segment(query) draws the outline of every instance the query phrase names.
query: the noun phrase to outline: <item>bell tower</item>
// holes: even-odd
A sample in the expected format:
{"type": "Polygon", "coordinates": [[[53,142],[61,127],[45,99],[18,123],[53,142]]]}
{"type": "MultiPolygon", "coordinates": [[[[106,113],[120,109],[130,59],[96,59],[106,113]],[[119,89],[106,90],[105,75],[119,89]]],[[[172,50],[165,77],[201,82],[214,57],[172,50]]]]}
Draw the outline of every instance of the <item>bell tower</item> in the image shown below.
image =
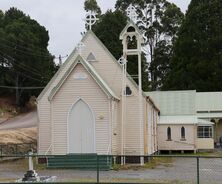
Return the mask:
{"type": "MultiPolygon", "coordinates": [[[[141,154],[140,161],[141,165],[145,164],[144,163],[144,157],[142,157],[144,154],[144,124],[143,111],[142,90],[142,74],[141,59],[142,45],[144,42],[143,35],[139,29],[133,21],[134,20],[136,16],[136,12],[135,8],[131,5],[130,5],[127,10],[127,14],[128,14],[130,21],[129,19],[128,23],[123,30],[120,35],[120,40],[122,40],[123,48],[123,57],[127,62],[127,56],[133,55],[138,57],[138,87],[139,93],[138,97],[139,117],[139,128],[140,136],[139,140],[140,150],[140,156],[141,154]]],[[[124,118],[122,118],[122,128],[124,131],[126,127],[123,125],[125,125],[124,118]]],[[[123,98],[122,103],[124,103],[125,103],[126,99],[124,100],[123,98]]],[[[125,63],[125,68],[127,68],[126,64],[125,63]]],[[[124,116],[124,113],[122,113],[122,116],[124,116]]],[[[121,153],[124,154],[124,150],[121,153]]],[[[126,106],[123,104],[122,107],[126,106]]],[[[123,148],[124,149],[124,145],[123,147],[122,145],[123,148]]]]}

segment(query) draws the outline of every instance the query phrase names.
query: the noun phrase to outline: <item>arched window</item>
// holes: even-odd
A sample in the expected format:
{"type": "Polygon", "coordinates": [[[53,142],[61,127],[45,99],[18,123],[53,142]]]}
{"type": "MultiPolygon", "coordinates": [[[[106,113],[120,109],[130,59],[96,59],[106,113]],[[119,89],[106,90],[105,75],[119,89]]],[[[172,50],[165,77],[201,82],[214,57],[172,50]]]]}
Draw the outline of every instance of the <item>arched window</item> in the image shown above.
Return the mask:
{"type": "Polygon", "coordinates": [[[171,141],[171,128],[169,126],[167,129],[167,140],[170,141],[171,141]]]}
{"type": "Polygon", "coordinates": [[[131,26],[127,29],[127,32],[135,32],[135,28],[131,26]]]}
{"type": "Polygon", "coordinates": [[[131,96],[132,95],[132,91],[129,86],[126,86],[125,91],[125,95],[127,96],[131,96]]]}
{"type": "Polygon", "coordinates": [[[134,36],[128,36],[127,39],[127,49],[137,49],[137,38],[134,34],[134,36]]]}
{"type": "Polygon", "coordinates": [[[185,128],[183,126],[181,129],[181,139],[184,140],[185,138],[185,128]]]}

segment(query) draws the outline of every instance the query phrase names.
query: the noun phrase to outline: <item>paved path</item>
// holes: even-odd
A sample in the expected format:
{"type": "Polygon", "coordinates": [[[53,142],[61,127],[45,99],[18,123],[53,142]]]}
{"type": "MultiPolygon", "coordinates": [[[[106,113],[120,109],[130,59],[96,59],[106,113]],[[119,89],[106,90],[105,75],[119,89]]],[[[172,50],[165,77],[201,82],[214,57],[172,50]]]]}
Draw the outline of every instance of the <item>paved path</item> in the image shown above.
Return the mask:
{"type": "Polygon", "coordinates": [[[0,123],[0,130],[16,129],[23,128],[28,128],[37,126],[37,111],[32,111],[34,112],[31,112],[27,114],[20,115],[16,117],[3,122],[4,123],[0,123]]]}

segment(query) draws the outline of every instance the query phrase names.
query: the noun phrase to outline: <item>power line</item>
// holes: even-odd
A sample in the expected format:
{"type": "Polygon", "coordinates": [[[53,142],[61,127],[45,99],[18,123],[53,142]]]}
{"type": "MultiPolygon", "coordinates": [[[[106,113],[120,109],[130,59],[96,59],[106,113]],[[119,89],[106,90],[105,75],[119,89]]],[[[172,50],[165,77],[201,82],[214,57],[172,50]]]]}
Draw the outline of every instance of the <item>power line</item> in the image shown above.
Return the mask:
{"type": "MultiPolygon", "coordinates": [[[[22,75],[28,78],[39,82],[44,82],[40,80],[32,77],[28,75],[18,71],[15,72],[20,73],[18,74],[22,75]]],[[[1,50],[0,52],[1,54],[1,50]]],[[[42,76],[42,78],[43,78],[43,77],[42,76]]]]}
{"type": "Polygon", "coordinates": [[[15,71],[21,75],[23,75],[23,76],[28,78],[39,82],[44,82],[40,80],[32,77],[21,72],[17,71],[15,71]]]}
{"type": "MultiPolygon", "coordinates": [[[[45,54],[45,50],[40,48],[33,48],[33,49],[28,47],[22,46],[15,42],[7,40],[1,37],[0,38],[0,39],[11,44],[14,44],[19,47],[27,50],[33,51],[40,50],[37,52],[43,53],[44,56],[45,54]],[[43,51],[40,51],[41,50],[43,51]]],[[[32,45],[20,40],[17,41],[23,42],[23,43],[32,47],[34,46],[32,45]]]]}
{"type": "Polygon", "coordinates": [[[0,44],[4,47],[12,48],[13,49],[19,52],[22,52],[24,54],[34,56],[42,57],[46,58],[50,58],[50,56],[46,55],[34,54],[27,51],[24,51],[19,49],[15,47],[15,48],[11,46],[4,44],[0,42],[0,44]]]}
{"type": "Polygon", "coordinates": [[[0,53],[4,55],[5,55],[11,59],[11,61],[15,61],[13,62],[18,61],[21,66],[22,64],[22,66],[27,68],[27,69],[31,70],[36,73],[38,73],[40,72],[36,69],[32,67],[29,67],[29,66],[22,63],[21,61],[17,60],[11,56],[4,53],[0,50],[0,53]]]}
{"type": "Polygon", "coordinates": [[[1,86],[0,84],[0,88],[13,89],[42,89],[46,87],[41,86],[43,87],[22,87],[8,86],[1,86]]]}
{"type": "MultiPolygon", "coordinates": [[[[31,70],[27,68],[16,63],[15,64],[15,60],[10,60],[15,66],[19,67],[19,68],[24,70],[39,77],[45,78],[43,76],[36,72],[30,71],[31,70]]],[[[4,58],[6,57],[0,56],[1,57],[4,59],[8,60],[10,59],[4,58]]]]}

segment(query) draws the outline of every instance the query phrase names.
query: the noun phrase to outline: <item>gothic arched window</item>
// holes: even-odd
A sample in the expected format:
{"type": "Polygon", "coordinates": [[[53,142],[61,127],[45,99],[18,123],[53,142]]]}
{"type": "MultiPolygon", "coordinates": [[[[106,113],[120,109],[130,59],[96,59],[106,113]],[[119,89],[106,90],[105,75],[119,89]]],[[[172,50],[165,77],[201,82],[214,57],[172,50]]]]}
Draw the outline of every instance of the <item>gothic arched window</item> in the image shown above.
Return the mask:
{"type": "Polygon", "coordinates": [[[135,35],[133,36],[128,36],[127,39],[127,49],[137,49],[137,39],[135,35]]]}
{"type": "Polygon", "coordinates": [[[167,129],[167,140],[170,141],[171,141],[171,128],[169,126],[167,129]]]}
{"type": "Polygon", "coordinates": [[[181,139],[185,140],[183,139],[185,139],[185,128],[183,126],[181,129],[181,139]]]}
{"type": "Polygon", "coordinates": [[[125,95],[127,96],[131,96],[132,95],[132,91],[129,86],[126,86],[125,91],[125,95]]]}

